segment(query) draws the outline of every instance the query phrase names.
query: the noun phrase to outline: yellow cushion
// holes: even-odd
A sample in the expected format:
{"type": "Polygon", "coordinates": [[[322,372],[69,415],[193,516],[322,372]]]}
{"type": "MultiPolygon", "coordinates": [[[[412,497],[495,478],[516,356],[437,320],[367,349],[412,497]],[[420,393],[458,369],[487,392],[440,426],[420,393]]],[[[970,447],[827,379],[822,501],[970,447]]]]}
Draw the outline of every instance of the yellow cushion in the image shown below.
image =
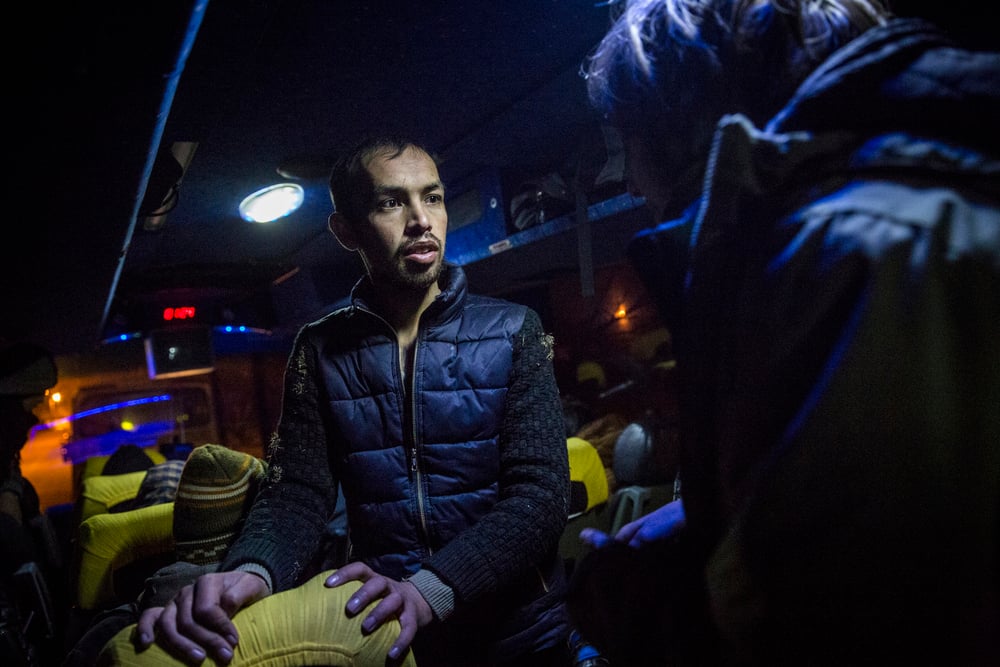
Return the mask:
{"type": "MultiPolygon", "coordinates": [[[[373,602],[364,612],[348,617],[344,610],[349,597],[360,588],[362,582],[352,582],[336,588],[326,588],[324,582],[332,570],[314,577],[298,588],[269,596],[241,610],[233,619],[239,635],[239,642],[229,667],[307,667],[311,666],[344,667],[384,666],[388,663],[386,656],[400,631],[399,620],[391,620],[372,633],[364,634],[360,625],[377,602],[373,602]]],[[[173,657],[156,644],[137,654],[131,641],[135,626],[131,625],[122,630],[105,645],[97,661],[98,666],[138,667],[163,666],[181,667],[185,664],[173,657]]],[[[400,664],[406,667],[417,667],[411,650],[400,664]]]]}
{"type": "Polygon", "coordinates": [[[110,508],[121,502],[135,497],[146,474],[144,470],[118,475],[99,475],[86,478],[82,481],[80,497],[80,521],[82,522],[94,515],[108,512],[110,508]]]}
{"type": "Polygon", "coordinates": [[[588,441],[578,437],[571,437],[566,440],[569,458],[570,478],[572,482],[581,482],[587,490],[587,498],[586,507],[580,511],[587,511],[608,500],[609,494],[609,486],[606,470],[596,448],[588,441]]]}
{"type": "Polygon", "coordinates": [[[116,570],[144,558],[171,552],[174,547],[172,531],[173,502],[153,505],[124,512],[96,514],[83,522],[79,529],[80,563],[77,593],[79,607],[87,610],[103,608],[116,601],[113,576],[116,570]]]}

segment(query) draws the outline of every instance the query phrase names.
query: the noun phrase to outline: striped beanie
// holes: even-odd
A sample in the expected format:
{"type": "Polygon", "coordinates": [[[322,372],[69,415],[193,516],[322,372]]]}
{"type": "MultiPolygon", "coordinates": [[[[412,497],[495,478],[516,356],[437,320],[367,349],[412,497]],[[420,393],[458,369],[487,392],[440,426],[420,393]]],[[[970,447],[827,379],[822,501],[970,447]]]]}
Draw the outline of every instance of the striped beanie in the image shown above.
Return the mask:
{"type": "Polygon", "coordinates": [[[221,560],[238,533],[266,471],[266,463],[259,458],[215,444],[206,444],[194,448],[185,463],[174,500],[173,529],[177,559],[200,565],[215,563],[221,560]]]}

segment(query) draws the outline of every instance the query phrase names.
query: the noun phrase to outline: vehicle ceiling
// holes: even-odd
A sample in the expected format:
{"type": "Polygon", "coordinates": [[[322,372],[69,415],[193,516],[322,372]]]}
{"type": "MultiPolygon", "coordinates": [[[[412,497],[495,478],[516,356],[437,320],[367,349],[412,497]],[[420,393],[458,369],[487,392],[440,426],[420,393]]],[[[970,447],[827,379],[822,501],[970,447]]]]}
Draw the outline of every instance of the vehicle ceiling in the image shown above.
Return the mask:
{"type": "MultiPolygon", "coordinates": [[[[336,154],[366,131],[393,130],[421,139],[439,155],[446,184],[489,169],[531,176],[563,164],[593,137],[597,123],[586,103],[580,64],[608,26],[609,7],[595,0],[432,0],[424,2],[313,0],[154,0],[141,2],[23,3],[12,31],[27,33],[12,62],[16,116],[9,141],[15,148],[13,193],[28,191],[8,223],[4,254],[4,337],[35,339],[59,354],[86,350],[118,331],[150,326],[145,314],[170,303],[196,302],[257,323],[281,338],[344,297],[361,273],[356,257],[340,248],[325,226],[331,207],[324,180],[336,154]],[[236,208],[245,194],[280,180],[279,167],[306,188],[306,203],[299,211],[271,226],[241,221],[236,208]],[[185,147],[192,149],[171,161],[167,153],[185,147]],[[148,215],[156,207],[170,208],[162,217],[148,215]]],[[[509,281],[538,277],[551,269],[552,252],[525,253],[480,281],[492,291],[515,288],[509,281]]]]}

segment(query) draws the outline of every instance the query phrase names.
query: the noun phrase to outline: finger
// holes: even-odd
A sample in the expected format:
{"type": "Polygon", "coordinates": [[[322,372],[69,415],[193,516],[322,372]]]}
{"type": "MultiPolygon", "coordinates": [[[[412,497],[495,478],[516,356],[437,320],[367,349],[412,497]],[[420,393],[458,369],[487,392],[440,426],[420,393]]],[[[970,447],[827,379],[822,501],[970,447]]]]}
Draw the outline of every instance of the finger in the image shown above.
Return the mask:
{"type": "Polygon", "coordinates": [[[364,583],[350,598],[346,605],[346,610],[348,615],[353,616],[360,613],[369,606],[372,602],[389,594],[391,590],[385,577],[377,576],[364,583]]]}
{"type": "Polygon", "coordinates": [[[402,595],[396,592],[391,592],[379,600],[370,610],[362,623],[362,630],[366,633],[370,633],[374,631],[384,623],[394,618],[400,617],[404,609],[404,599],[402,595]]]}
{"type": "Polygon", "coordinates": [[[325,585],[329,587],[335,587],[343,584],[349,581],[367,581],[376,574],[368,566],[360,562],[353,562],[343,566],[330,575],[325,581],[325,585]]]}
{"type": "Polygon", "coordinates": [[[397,638],[388,652],[388,656],[391,660],[396,661],[401,660],[408,650],[412,642],[416,635],[418,624],[414,615],[404,611],[399,618],[401,629],[397,638]]]}
{"type": "Polygon", "coordinates": [[[193,592],[183,593],[176,598],[177,606],[176,618],[177,634],[184,639],[171,642],[191,660],[204,659],[205,655],[211,655],[218,663],[227,664],[231,660],[236,643],[235,628],[224,635],[217,631],[220,626],[225,633],[231,625],[224,611],[216,604],[209,604],[203,596],[200,601],[201,609],[196,609],[197,594],[193,592]],[[219,622],[220,616],[226,622],[219,622]]]}
{"type": "Polygon", "coordinates": [[[585,528],[580,532],[579,537],[583,542],[596,549],[602,548],[610,541],[610,537],[605,533],[599,530],[592,528],[585,528]]]}
{"type": "Polygon", "coordinates": [[[206,654],[202,648],[179,632],[177,628],[177,605],[172,600],[164,608],[157,621],[155,629],[158,642],[166,651],[183,662],[196,665],[204,661],[206,654]]]}
{"type": "MultiPolygon", "coordinates": [[[[238,642],[238,633],[230,618],[247,603],[246,598],[255,598],[252,585],[260,579],[247,577],[246,585],[241,587],[239,583],[222,591],[221,579],[201,580],[195,583],[191,612],[191,617],[194,624],[225,640],[231,650],[238,642]]],[[[216,640],[209,638],[207,639],[217,644],[216,640]]]]}
{"type": "Polygon", "coordinates": [[[673,535],[680,529],[680,525],[676,523],[665,523],[647,522],[640,527],[636,532],[633,538],[629,542],[630,546],[639,546],[649,543],[663,541],[669,538],[673,535]]]}
{"type": "Polygon", "coordinates": [[[634,539],[642,527],[642,520],[640,520],[626,524],[619,529],[614,538],[615,541],[633,546],[638,546],[634,543],[634,539]]]}
{"type": "Polygon", "coordinates": [[[155,636],[154,631],[154,627],[157,621],[163,612],[163,607],[151,607],[142,612],[136,625],[136,631],[134,637],[137,650],[144,650],[152,644],[155,636]]]}

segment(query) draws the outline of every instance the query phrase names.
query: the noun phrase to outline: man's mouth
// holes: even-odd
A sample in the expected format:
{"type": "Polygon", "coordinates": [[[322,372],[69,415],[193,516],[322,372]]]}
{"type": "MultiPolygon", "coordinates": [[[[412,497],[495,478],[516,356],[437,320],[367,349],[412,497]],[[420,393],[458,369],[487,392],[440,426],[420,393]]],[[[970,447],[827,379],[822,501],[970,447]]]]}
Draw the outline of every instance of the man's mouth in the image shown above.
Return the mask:
{"type": "Polygon", "coordinates": [[[436,242],[430,241],[419,241],[409,245],[404,249],[403,254],[404,259],[411,261],[422,263],[429,263],[435,260],[439,251],[439,246],[436,242]]]}

